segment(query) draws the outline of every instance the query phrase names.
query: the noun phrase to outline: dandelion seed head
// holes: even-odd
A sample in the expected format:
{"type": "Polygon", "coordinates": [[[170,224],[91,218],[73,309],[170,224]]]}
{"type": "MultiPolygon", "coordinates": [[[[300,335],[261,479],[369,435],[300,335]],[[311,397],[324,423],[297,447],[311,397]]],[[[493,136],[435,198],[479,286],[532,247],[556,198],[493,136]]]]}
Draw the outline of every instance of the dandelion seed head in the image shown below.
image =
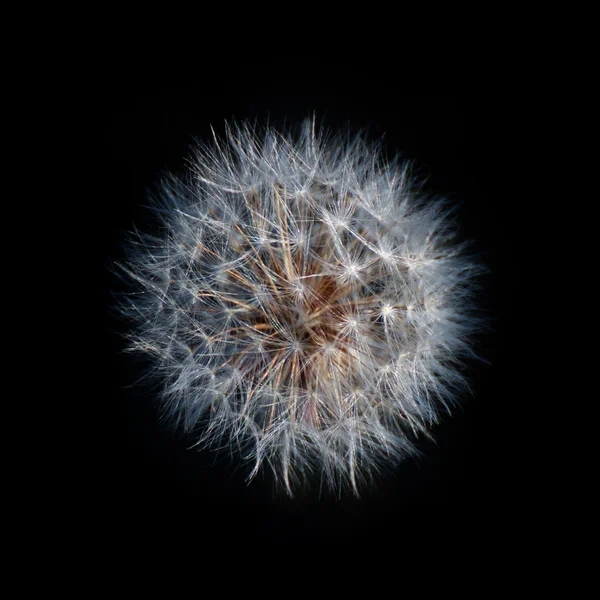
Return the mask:
{"type": "Polygon", "coordinates": [[[454,241],[448,224],[452,210],[444,201],[418,197],[407,164],[385,161],[376,145],[370,145],[360,136],[353,140],[320,135],[310,120],[297,133],[281,133],[271,128],[260,130],[244,124],[228,126],[225,139],[198,148],[187,177],[166,179],[157,208],[165,232],[161,238],[137,234],[124,269],[139,288],[125,312],[135,321],[130,349],[151,354],[163,383],[162,398],[170,418],[198,436],[200,445],[216,445],[226,439],[245,448],[244,456],[254,464],[251,477],[267,464],[290,495],[298,483],[317,471],[332,488],[348,487],[358,494],[361,485],[383,468],[417,452],[417,436],[427,434],[440,412],[455,401],[464,381],[459,368],[478,322],[472,309],[474,284],[478,270],[454,241]]]}

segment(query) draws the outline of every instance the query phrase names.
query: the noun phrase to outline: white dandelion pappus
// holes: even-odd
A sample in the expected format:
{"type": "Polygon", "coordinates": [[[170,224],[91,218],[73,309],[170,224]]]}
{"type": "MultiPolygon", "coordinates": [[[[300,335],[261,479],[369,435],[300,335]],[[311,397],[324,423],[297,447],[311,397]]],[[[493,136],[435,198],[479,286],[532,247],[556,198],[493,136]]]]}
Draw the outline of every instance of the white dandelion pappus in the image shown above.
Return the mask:
{"type": "Polygon", "coordinates": [[[267,463],[288,494],[312,472],[318,472],[333,489],[351,488],[357,495],[362,484],[383,467],[416,453],[415,438],[428,432],[442,410],[451,406],[466,383],[460,371],[461,358],[471,353],[470,340],[477,323],[471,303],[478,268],[466,257],[464,246],[453,241],[452,209],[443,200],[420,197],[405,162],[384,160],[378,146],[357,138],[326,137],[316,132],[314,120],[307,120],[295,135],[243,125],[228,125],[226,138],[198,148],[187,179],[167,178],[156,206],[165,234],[156,238],[137,233],[130,246],[129,259],[123,268],[140,289],[122,309],[136,320],[129,349],[146,353],[154,359],[154,373],[163,380],[162,397],[168,416],[187,430],[201,431],[200,445],[241,444],[254,465],[250,479],[267,463]]]}

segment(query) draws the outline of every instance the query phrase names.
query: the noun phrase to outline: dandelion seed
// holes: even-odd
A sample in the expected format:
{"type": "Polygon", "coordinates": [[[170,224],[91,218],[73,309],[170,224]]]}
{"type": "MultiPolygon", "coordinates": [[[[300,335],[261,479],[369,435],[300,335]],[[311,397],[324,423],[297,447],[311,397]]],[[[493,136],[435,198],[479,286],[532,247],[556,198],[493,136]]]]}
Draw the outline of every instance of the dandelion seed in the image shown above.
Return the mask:
{"type": "Polygon", "coordinates": [[[268,464],[287,492],[317,471],[332,488],[349,487],[358,495],[361,485],[385,467],[416,453],[417,435],[427,434],[441,412],[453,404],[465,382],[460,370],[461,358],[471,353],[470,340],[478,323],[472,303],[478,269],[452,239],[449,224],[452,209],[444,201],[418,197],[406,164],[385,162],[377,148],[358,137],[355,141],[320,137],[313,121],[307,121],[297,135],[279,133],[269,127],[262,131],[243,125],[228,127],[226,139],[199,149],[187,179],[166,179],[158,209],[166,233],[161,240],[137,233],[124,269],[139,289],[124,312],[135,321],[129,350],[148,353],[157,363],[156,373],[163,378],[162,397],[169,417],[190,432],[198,432],[200,445],[242,444],[254,465],[250,477],[268,464]]]}

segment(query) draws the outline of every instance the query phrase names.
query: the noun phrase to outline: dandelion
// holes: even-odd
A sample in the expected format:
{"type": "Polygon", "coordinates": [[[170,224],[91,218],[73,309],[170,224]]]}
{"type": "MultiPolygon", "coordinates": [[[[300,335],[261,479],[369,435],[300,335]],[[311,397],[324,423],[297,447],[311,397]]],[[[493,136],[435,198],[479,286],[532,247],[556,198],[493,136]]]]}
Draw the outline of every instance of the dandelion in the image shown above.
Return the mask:
{"type": "Polygon", "coordinates": [[[471,353],[471,338],[477,322],[473,308],[473,294],[478,268],[466,255],[464,245],[454,241],[453,210],[444,200],[421,196],[405,162],[385,160],[378,145],[368,143],[362,136],[350,139],[317,133],[314,120],[308,120],[294,133],[281,133],[269,127],[262,130],[245,124],[227,126],[226,138],[198,148],[185,178],[166,178],[155,206],[161,221],[161,235],[133,234],[126,263],[121,266],[138,288],[121,309],[135,321],[128,349],[152,356],[167,417],[188,431],[197,433],[200,446],[239,446],[252,465],[249,480],[266,464],[289,494],[314,472],[334,489],[348,488],[358,494],[362,485],[387,466],[417,453],[417,437],[429,434],[442,412],[451,408],[466,384],[461,368],[463,358],[471,353]]]}

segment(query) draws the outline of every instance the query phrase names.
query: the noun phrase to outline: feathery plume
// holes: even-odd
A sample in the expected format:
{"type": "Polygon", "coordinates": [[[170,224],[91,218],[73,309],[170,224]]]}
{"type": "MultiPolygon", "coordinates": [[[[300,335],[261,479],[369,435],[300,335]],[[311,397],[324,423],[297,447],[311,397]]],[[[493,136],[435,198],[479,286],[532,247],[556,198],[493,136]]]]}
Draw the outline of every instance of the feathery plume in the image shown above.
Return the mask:
{"type": "Polygon", "coordinates": [[[136,232],[131,239],[127,263],[121,266],[139,288],[122,306],[123,313],[135,321],[128,348],[152,356],[167,416],[186,430],[200,433],[199,445],[240,445],[253,465],[250,479],[267,463],[288,493],[311,473],[317,471],[332,488],[349,488],[358,494],[362,484],[382,468],[417,452],[416,438],[428,434],[443,409],[450,409],[466,382],[460,368],[462,359],[472,353],[470,340],[478,321],[472,304],[478,268],[466,255],[464,245],[454,242],[453,209],[444,200],[421,197],[406,162],[384,160],[379,147],[364,140],[327,136],[315,131],[315,120],[307,120],[296,134],[282,134],[269,127],[261,131],[246,124],[227,126],[226,139],[198,147],[186,178],[166,178],[155,206],[164,232],[155,237],[136,232]]]}

